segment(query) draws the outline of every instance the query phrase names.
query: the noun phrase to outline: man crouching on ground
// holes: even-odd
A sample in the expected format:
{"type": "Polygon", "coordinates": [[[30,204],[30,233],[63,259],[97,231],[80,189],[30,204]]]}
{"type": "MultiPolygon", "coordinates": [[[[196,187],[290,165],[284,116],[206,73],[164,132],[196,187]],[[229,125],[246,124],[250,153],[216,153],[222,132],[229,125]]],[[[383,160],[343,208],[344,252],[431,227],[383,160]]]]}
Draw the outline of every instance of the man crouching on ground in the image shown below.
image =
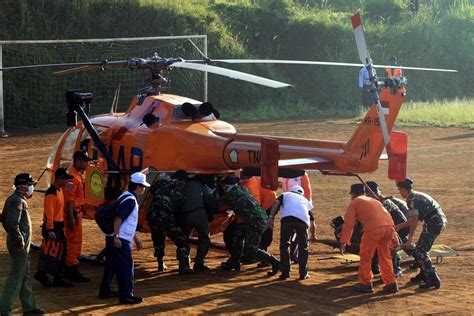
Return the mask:
{"type": "Polygon", "coordinates": [[[360,244],[360,259],[358,279],[359,283],[354,288],[355,291],[368,293],[373,293],[372,283],[373,275],[371,271],[371,263],[375,250],[377,250],[382,277],[384,284],[384,291],[393,293],[398,292],[398,287],[393,270],[391,255],[391,244],[394,243],[398,244],[394,227],[394,223],[390,215],[379,201],[363,195],[365,192],[363,184],[358,183],[351,186],[350,192],[352,201],[347,208],[342,233],[340,240],[340,252],[344,255],[345,247],[349,244],[356,219],[362,224],[364,232],[360,244]]]}

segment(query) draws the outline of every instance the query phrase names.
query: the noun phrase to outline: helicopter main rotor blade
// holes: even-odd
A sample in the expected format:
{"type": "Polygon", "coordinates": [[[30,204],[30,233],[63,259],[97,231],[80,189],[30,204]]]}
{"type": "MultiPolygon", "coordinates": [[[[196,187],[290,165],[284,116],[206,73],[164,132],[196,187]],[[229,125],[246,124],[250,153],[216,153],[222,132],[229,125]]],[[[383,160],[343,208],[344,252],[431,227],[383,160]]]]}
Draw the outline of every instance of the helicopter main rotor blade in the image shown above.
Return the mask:
{"type": "Polygon", "coordinates": [[[47,68],[59,68],[76,67],[80,67],[94,65],[98,65],[102,66],[104,62],[88,62],[86,63],[72,63],[50,64],[42,64],[34,65],[16,66],[1,68],[0,67],[0,71],[6,72],[9,71],[19,70],[26,69],[47,68]]]}
{"type": "Polygon", "coordinates": [[[278,88],[289,87],[293,85],[253,75],[246,73],[228,69],[209,65],[205,64],[200,64],[185,62],[175,62],[168,67],[183,68],[212,73],[228,77],[233,79],[237,79],[274,88],[278,88]]]}
{"type": "MultiPolygon", "coordinates": [[[[209,62],[217,62],[235,64],[285,64],[308,65],[323,65],[336,66],[357,67],[359,68],[365,66],[364,64],[354,63],[329,62],[315,61],[282,60],[259,59],[213,59],[209,62]]],[[[374,65],[371,67],[378,68],[393,68],[413,70],[427,71],[446,72],[458,72],[457,70],[449,69],[430,68],[402,66],[375,65],[374,65]]],[[[188,60],[187,62],[199,62],[197,61],[192,61],[188,60]]]]}
{"type": "MultiPolygon", "coordinates": [[[[360,67],[364,65],[353,63],[327,62],[317,61],[310,61],[288,60],[283,60],[261,59],[211,59],[211,63],[213,62],[217,62],[235,64],[286,64],[309,65],[324,65],[341,66],[360,67]]],[[[190,62],[192,61],[187,61],[190,62]]]]}
{"type": "Polygon", "coordinates": [[[53,72],[54,75],[63,75],[74,74],[78,73],[89,72],[97,70],[103,67],[100,65],[87,65],[85,66],[77,67],[53,72]]]}
{"type": "Polygon", "coordinates": [[[127,65],[127,61],[116,61],[106,62],[104,61],[99,64],[89,64],[84,66],[67,69],[54,72],[53,74],[56,75],[66,75],[79,73],[90,72],[99,70],[103,70],[110,67],[126,67],[127,65]]]}

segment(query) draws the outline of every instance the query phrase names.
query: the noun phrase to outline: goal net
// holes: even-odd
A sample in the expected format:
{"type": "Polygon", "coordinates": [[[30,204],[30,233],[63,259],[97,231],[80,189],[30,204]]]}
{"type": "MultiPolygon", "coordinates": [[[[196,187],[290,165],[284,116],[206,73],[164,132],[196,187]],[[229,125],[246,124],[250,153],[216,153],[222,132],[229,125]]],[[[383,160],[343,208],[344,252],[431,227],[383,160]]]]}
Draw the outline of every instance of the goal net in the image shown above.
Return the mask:
{"type": "MultiPolygon", "coordinates": [[[[94,100],[91,106],[91,115],[109,112],[117,90],[119,88],[118,103],[118,112],[125,111],[134,95],[148,84],[144,81],[150,72],[144,71],[132,71],[127,68],[113,68],[103,71],[65,75],[53,75],[60,68],[17,70],[3,73],[3,96],[5,128],[7,129],[65,125],[65,92],[71,88],[94,93],[94,100]]],[[[202,59],[200,51],[205,54],[207,50],[207,39],[205,35],[115,39],[80,40],[0,42],[3,67],[38,64],[72,63],[79,62],[96,62],[106,59],[110,61],[152,57],[155,53],[164,58],[181,57],[185,59],[202,59]]],[[[205,74],[191,70],[181,70],[165,73],[166,77],[171,81],[169,93],[178,94],[199,100],[205,100],[207,92],[205,74]]]]}

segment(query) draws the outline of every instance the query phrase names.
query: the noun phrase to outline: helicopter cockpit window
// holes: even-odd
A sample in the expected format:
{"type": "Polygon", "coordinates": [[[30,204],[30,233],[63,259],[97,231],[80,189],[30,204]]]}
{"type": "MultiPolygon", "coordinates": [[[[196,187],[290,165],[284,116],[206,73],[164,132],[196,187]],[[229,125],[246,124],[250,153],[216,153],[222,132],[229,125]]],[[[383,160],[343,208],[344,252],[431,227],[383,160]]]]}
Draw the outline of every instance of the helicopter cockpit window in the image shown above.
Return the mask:
{"type": "Polygon", "coordinates": [[[80,129],[74,128],[70,133],[66,139],[63,146],[61,154],[61,162],[65,160],[70,162],[75,151],[75,148],[76,142],[80,129]]]}
{"type": "Polygon", "coordinates": [[[205,102],[201,104],[192,104],[187,102],[180,105],[176,106],[173,112],[172,117],[173,121],[194,120],[208,121],[216,118],[213,113],[212,104],[205,102]],[[209,110],[209,106],[212,108],[209,110]]]}

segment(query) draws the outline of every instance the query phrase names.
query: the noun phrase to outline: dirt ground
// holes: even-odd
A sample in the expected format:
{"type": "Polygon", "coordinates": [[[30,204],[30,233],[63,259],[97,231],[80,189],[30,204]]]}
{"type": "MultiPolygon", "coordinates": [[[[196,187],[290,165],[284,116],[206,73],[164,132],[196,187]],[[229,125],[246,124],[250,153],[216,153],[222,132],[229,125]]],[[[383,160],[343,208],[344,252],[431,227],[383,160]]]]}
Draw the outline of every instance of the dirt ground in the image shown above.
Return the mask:
{"type": "MultiPolygon", "coordinates": [[[[414,178],[417,189],[433,196],[441,205],[448,218],[448,227],[435,243],[446,244],[458,251],[459,256],[445,258],[443,263],[437,265],[443,286],[438,290],[421,290],[407,281],[416,273],[404,263],[404,274],[399,280],[400,292],[393,295],[383,294],[380,277],[375,277],[375,294],[357,294],[350,289],[357,281],[357,265],[342,265],[340,259],[327,259],[338,251],[319,243],[310,243],[309,269],[312,279],[299,282],[296,278],[285,281],[266,277],[267,269],[258,269],[254,265],[244,266],[241,273],[218,270],[220,263],[228,257],[225,251],[214,248],[209,252],[207,264],[215,269],[211,272],[188,276],[178,276],[174,245],[169,244],[166,259],[169,269],[163,273],[157,273],[150,236],[141,234],[145,247],[141,252],[134,252],[136,273],[135,294],[144,297],[144,303],[134,306],[121,306],[114,300],[99,300],[98,289],[103,269],[88,263],[82,263],[82,271],[93,278],[91,283],[77,285],[72,289],[44,288],[33,280],[34,291],[39,305],[52,314],[113,314],[192,313],[242,313],[277,314],[310,313],[326,314],[351,313],[460,314],[471,314],[474,301],[474,251],[472,230],[474,222],[474,162],[473,130],[452,128],[401,128],[409,134],[409,175],[414,178]]],[[[24,171],[38,176],[59,133],[47,132],[40,134],[13,134],[10,138],[0,139],[0,199],[2,203],[11,191],[11,183],[16,173],[24,171]]],[[[356,180],[352,178],[323,176],[317,173],[310,173],[316,209],[317,234],[320,239],[331,239],[333,235],[329,222],[332,218],[343,213],[349,200],[348,187],[356,180]]],[[[239,132],[340,140],[347,139],[355,129],[354,122],[343,120],[327,122],[301,121],[286,121],[237,124],[239,132]]],[[[104,245],[94,222],[86,220],[83,254],[96,254],[104,245]]],[[[40,242],[39,228],[42,218],[42,194],[37,194],[29,201],[34,229],[34,242],[40,242]]],[[[394,183],[387,179],[387,162],[382,162],[378,171],[363,178],[377,180],[386,195],[397,193],[394,183]]],[[[2,288],[11,265],[6,251],[4,231],[0,229],[0,284],[2,288]]],[[[31,252],[31,271],[36,271],[38,252],[31,252]]],[[[278,228],[270,251],[278,256],[278,228]]],[[[14,313],[20,313],[20,303],[16,302],[14,313]]]]}

